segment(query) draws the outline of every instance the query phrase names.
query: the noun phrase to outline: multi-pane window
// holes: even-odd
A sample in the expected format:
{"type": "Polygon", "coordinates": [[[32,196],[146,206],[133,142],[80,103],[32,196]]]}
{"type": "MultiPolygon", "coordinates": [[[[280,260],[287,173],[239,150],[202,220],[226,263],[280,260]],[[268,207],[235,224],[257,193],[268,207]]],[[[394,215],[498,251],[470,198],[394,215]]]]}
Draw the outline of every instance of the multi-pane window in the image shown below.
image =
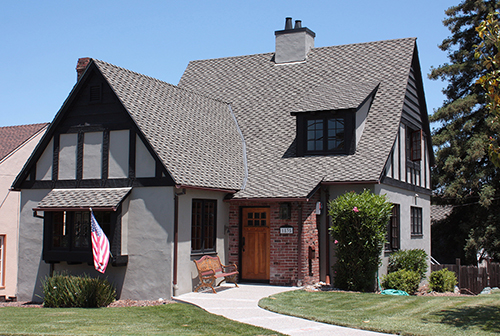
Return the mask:
{"type": "Polygon", "coordinates": [[[422,211],[422,208],[415,207],[411,207],[411,235],[422,235],[423,233],[422,211]]]}
{"type": "Polygon", "coordinates": [[[216,233],[216,216],[217,200],[193,199],[192,204],[192,228],[191,251],[198,253],[213,252],[215,251],[216,233]]]}
{"type": "MultiPolygon", "coordinates": [[[[71,251],[84,250],[90,250],[91,245],[90,234],[90,211],[58,211],[52,213],[52,224],[51,241],[50,248],[56,250],[67,250],[71,251]]],[[[111,222],[111,212],[94,212],[94,215],[97,221],[109,239],[111,222]]]]}
{"type": "Polygon", "coordinates": [[[0,235],[0,288],[6,287],[5,286],[5,235],[0,235]]]}
{"type": "Polygon", "coordinates": [[[266,227],[267,225],[267,213],[268,212],[265,211],[261,212],[248,212],[247,225],[247,226],[252,227],[266,227]]]}
{"type": "Polygon", "coordinates": [[[413,161],[420,161],[422,158],[422,130],[412,130],[409,126],[406,129],[406,155],[408,160],[413,161]]]}
{"type": "Polygon", "coordinates": [[[398,204],[393,204],[392,213],[388,224],[386,240],[387,240],[385,248],[386,251],[394,251],[400,249],[400,208],[398,204]]]}
{"type": "Polygon", "coordinates": [[[345,149],[345,118],[337,117],[335,118],[307,119],[306,138],[306,149],[308,152],[331,151],[341,151],[345,149]]]}

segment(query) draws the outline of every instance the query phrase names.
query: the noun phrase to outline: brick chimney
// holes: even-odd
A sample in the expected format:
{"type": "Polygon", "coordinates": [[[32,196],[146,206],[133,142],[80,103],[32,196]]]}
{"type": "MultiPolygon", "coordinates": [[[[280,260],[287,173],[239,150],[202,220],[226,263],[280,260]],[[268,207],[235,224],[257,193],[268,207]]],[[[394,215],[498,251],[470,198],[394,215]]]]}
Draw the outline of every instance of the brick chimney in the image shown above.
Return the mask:
{"type": "Polygon", "coordinates": [[[77,83],[78,81],[85,71],[85,70],[90,62],[91,60],[91,58],[87,57],[83,58],[79,58],[77,64],[76,68],[77,74],[77,83]]]}
{"type": "Polygon", "coordinates": [[[305,27],[303,29],[301,20],[295,20],[295,27],[292,29],[292,17],[286,17],[285,30],[275,31],[276,41],[275,64],[297,62],[305,61],[308,53],[311,48],[314,48],[314,43],[315,33],[305,27]]]}

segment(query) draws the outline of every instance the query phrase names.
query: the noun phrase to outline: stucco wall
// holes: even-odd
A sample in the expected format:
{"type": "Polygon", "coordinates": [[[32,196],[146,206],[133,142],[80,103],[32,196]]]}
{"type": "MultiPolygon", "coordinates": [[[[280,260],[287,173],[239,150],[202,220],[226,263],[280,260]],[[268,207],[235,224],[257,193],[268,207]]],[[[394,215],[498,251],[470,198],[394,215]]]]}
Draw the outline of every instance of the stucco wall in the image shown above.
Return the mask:
{"type": "MultiPolygon", "coordinates": [[[[431,249],[430,224],[430,195],[421,194],[408,190],[386,185],[380,184],[365,185],[361,184],[353,184],[349,185],[332,185],[328,187],[329,194],[331,200],[349,191],[362,192],[365,188],[377,194],[386,194],[389,201],[400,205],[400,250],[417,249],[423,249],[430,256],[431,249]],[[411,237],[410,209],[413,206],[422,208],[423,224],[423,235],[420,237],[411,237]]],[[[379,269],[379,275],[387,274],[387,264],[390,253],[384,251],[382,254],[382,265],[379,269]]],[[[330,267],[334,265],[335,259],[334,247],[330,243],[330,267]]],[[[322,267],[322,280],[325,272],[327,275],[329,268],[325,263],[322,267]]],[[[327,254],[326,247],[323,243],[322,250],[322,261],[325,262],[323,256],[327,254]]],[[[321,231],[324,235],[325,230],[321,231]]],[[[328,211],[326,206],[325,211],[328,211]]]]}
{"type": "Polygon", "coordinates": [[[22,168],[28,158],[43,134],[42,132],[36,136],[1,161],[0,162],[0,235],[5,235],[5,286],[0,289],[0,297],[15,297],[17,292],[17,276],[18,254],[18,248],[19,210],[21,197],[20,192],[9,191],[13,181],[22,168]]]}
{"type": "MultiPolygon", "coordinates": [[[[107,278],[117,287],[119,297],[123,299],[139,299],[143,300],[163,298],[170,298],[172,285],[172,255],[174,208],[173,197],[173,187],[149,187],[147,188],[133,188],[130,194],[123,202],[122,211],[122,239],[127,245],[122,247],[122,254],[126,253],[129,257],[127,266],[114,267],[109,264],[104,276],[95,271],[93,265],[83,264],[69,265],[65,262],[54,264],[54,271],[66,271],[70,274],[81,274],[86,273],[92,276],[101,276],[107,278]]],[[[21,224],[20,231],[19,284],[19,299],[40,301],[41,289],[40,279],[46,278],[50,271],[50,265],[45,263],[42,259],[43,227],[43,220],[32,216],[32,210],[43,197],[47,194],[50,190],[22,190],[21,224]]]]}
{"type": "MultiPolygon", "coordinates": [[[[216,251],[223,264],[227,264],[228,256],[228,247],[229,209],[229,203],[222,201],[227,194],[223,192],[189,189],[185,189],[186,194],[179,196],[179,227],[178,270],[178,288],[175,294],[177,295],[193,291],[199,282],[196,267],[193,260],[201,258],[201,255],[191,255],[191,231],[192,199],[213,199],[217,200],[217,218],[216,251]]],[[[181,193],[180,188],[176,192],[181,193]]]]}
{"type": "Polygon", "coordinates": [[[122,254],[128,255],[128,266],[113,267],[110,263],[104,275],[95,271],[94,266],[85,264],[69,265],[65,262],[55,265],[54,270],[59,271],[65,270],[74,275],[86,273],[94,277],[102,277],[106,278],[115,285],[120,299],[150,300],[162,298],[171,298],[171,276],[174,208],[173,203],[173,187],[149,187],[147,188],[133,188],[130,194],[122,203],[122,254]]]}
{"type": "MultiPolygon", "coordinates": [[[[430,257],[431,253],[431,242],[430,219],[430,195],[423,194],[386,185],[375,185],[375,191],[380,194],[386,194],[389,200],[393,203],[400,205],[400,250],[419,249],[423,249],[430,257]],[[422,208],[422,224],[423,236],[412,237],[411,232],[411,227],[410,210],[412,206],[422,208]]],[[[383,258],[383,264],[380,270],[380,274],[387,274],[387,264],[390,253],[384,253],[383,258]]],[[[428,274],[430,274],[430,263],[429,265],[428,274]]]]}
{"type": "Polygon", "coordinates": [[[36,190],[23,190],[21,193],[21,202],[19,232],[19,246],[18,269],[18,291],[17,298],[21,301],[33,301],[38,302],[42,300],[36,295],[42,295],[41,281],[49,274],[50,266],[42,260],[43,238],[43,219],[34,217],[32,209],[38,206],[38,202],[51,191],[47,189],[38,189],[36,190]]]}

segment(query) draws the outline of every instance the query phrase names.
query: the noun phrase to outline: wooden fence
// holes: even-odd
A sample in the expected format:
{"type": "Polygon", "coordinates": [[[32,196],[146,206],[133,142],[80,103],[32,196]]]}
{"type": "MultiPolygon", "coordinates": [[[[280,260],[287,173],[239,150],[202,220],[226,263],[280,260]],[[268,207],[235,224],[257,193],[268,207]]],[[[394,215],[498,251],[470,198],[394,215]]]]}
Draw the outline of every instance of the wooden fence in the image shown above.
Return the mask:
{"type": "Polygon", "coordinates": [[[467,290],[475,294],[479,294],[485,287],[500,287],[500,263],[488,262],[486,267],[468,266],[464,266],[460,264],[460,259],[456,259],[456,264],[451,264],[431,265],[431,271],[434,271],[446,268],[456,274],[460,290],[467,290]]]}

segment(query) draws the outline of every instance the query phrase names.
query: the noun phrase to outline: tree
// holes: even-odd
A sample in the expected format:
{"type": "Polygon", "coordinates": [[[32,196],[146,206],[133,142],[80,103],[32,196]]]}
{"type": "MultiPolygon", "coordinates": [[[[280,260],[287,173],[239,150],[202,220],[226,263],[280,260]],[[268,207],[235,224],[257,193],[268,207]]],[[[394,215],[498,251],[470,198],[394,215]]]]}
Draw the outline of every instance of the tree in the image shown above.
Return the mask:
{"type": "MultiPolygon", "coordinates": [[[[439,230],[443,233],[448,232],[450,236],[461,235],[466,237],[462,244],[467,247],[471,256],[481,249],[489,229],[500,227],[497,220],[499,210],[498,197],[500,193],[500,173],[488,156],[488,139],[498,133],[498,125],[493,122],[493,117],[488,113],[484,90],[475,82],[487,72],[482,65],[480,60],[475,57],[475,46],[481,44],[481,39],[475,29],[486,19],[488,14],[500,7],[500,0],[465,0],[456,6],[451,7],[445,12],[447,16],[443,23],[451,31],[451,36],[443,40],[439,48],[448,53],[449,62],[432,69],[429,78],[447,81],[448,85],[443,91],[446,97],[442,107],[435,111],[430,120],[438,125],[433,131],[433,143],[435,147],[436,165],[433,169],[434,203],[455,205],[457,210],[466,208],[471,211],[461,211],[465,217],[459,219],[469,224],[459,227],[451,223],[439,230]],[[488,213],[484,221],[477,221],[473,214],[488,213]]],[[[490,255],[499,251],[493,251],[495,244],[490,245],[490,255]]],[[[485,46],[485,51],[492,46],[485,46]]]]}
{"type": "MultiPolygon", "coordinates": [[[[500,115],[500,27],[498,19],[499,12],[489,14],[486,20],[482,22],[476,29],[482,41],[476,48],[475,57],[482,60],[482,65],[488,72],[478,79],[477,83],[481,85],[485,91],[487,98],[487,104],[486,106],[493,117],[492,123],[498,126],[500,121],[499,119],[500,115]]],[[[489,138],[490,141],[488,149],[490,158],[497,168],[500,168],[500,156],[499,137],[498,132],[489,138]]]]}
{"type": "Polygon", "coordinates": [[[330,234],[335,243],[337,261],[335,265],[335,286],[339,289],[361,291],[373,291],[375,282],[375,274],[381,261],[380,257],[385,240],[386,230],[393,206],[384,196],[374,194],[366,190],[359,194],[350,192],[340,196],[329,202],[329,213],[331,220],[330,234]]]}

